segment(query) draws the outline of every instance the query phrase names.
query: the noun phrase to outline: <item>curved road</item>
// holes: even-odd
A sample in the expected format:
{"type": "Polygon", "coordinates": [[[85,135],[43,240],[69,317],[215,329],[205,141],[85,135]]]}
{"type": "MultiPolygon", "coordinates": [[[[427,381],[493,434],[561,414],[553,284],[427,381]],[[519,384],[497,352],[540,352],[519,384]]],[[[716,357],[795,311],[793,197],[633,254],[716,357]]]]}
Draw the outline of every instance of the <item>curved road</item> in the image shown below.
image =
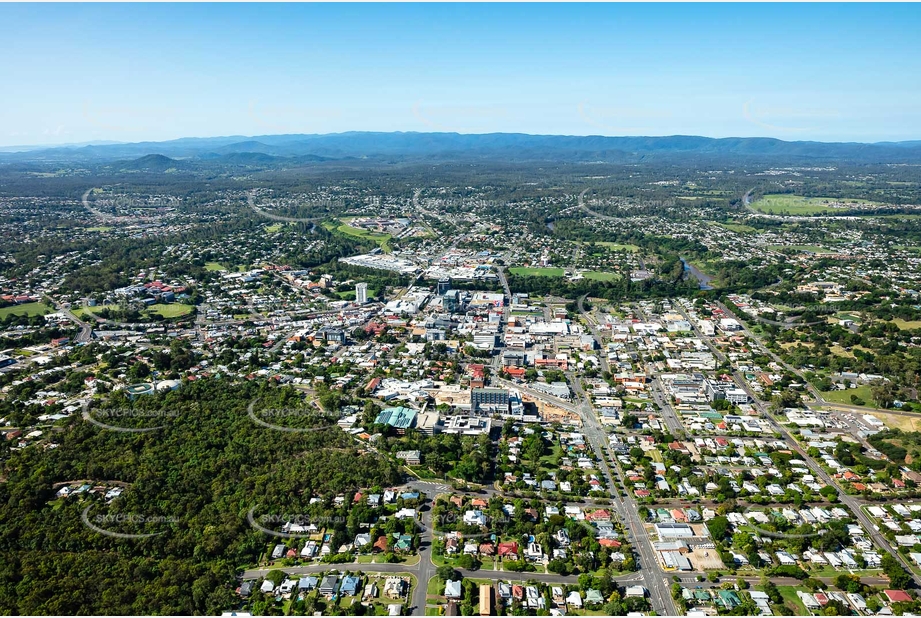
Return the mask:
{"type": "Polygon", "coordinates": [[[247,194],[247,202],[249,206],[253,211],[261,216],[275,221],[286,222],[296,222],[313,223],[330,218],[328,217],[319,217],[305,218],[289,217],[272,214],[262,210],[255,205],[253,199],[253,195],[251,192],[247,194]]]}
{"type": "MultiPolygon", "coordinates": [[[[755,407],[771,425],[797,452],[802,460],[806,462],[811,470],[829,486],[838,488],[834,480],[800,445],[790,434],[784,426],[779,423],[769,409],[766,403],[760,400],[750,388],[746,380],[736,371],[733,376],[740,387],[744,389],[753,402],[755,407]]],[[[887,552],[898,560],[912,577],[916,586],[921,587],[921,579],[900,553],[896,552],[863,510],[857,499],[839,490],[839,498],[854,514],[866,530],[872,541],[883,552],[887,552]]],[[[747,336],[767,351],[770,357],[782,366],[801,378],[815,396],[818,404],[828,405],[817,390],[803,378],[801,373],[783,361],[775,354],[756,336],[748,328],[744,321],[740,319],[723,304],[717,303],[727,314],[737,318],[747,336]]],[[[695,328],[695,332],[721,360],[725,358],[712,344],[710,338],[702,336],[695,328]]],[[[678,309],[685,315],[682,309],[678,309]]]]}
{"type": "Polygon", "coordinates": [[[56,311],[64,314],[79,327],[80,331],[75,338],[75,343],[87,343],[92,340],[93,336],[92,326],[87,322],[80,319],[68,309],[65,308],[57,303],[47,295],[44,295],[45,301],[54,306],[56,311]]]}

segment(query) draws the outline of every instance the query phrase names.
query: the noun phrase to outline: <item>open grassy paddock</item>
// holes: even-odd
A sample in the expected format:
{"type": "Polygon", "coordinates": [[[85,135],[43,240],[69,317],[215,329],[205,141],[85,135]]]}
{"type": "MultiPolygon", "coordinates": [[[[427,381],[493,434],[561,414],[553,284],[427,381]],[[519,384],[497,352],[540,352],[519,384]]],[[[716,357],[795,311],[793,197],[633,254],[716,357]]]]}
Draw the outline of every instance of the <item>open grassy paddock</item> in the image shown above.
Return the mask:
{"type": "Polygon", "coordinates": [[[822,393],[823,398],[828,401],[843,404],[852,405],[851,396],[853,395],[865,401],[867,406],[873,407],[873,403],[871,391],[871,387],[866,385],[855,388],[850,388],[843,390],[830,391],[822,393]]]}
{"type": "MultiPolygon", "coordinates": [[[[348,290],[341,292],[334,292],[338,297],[343,300],[355,300],[356,296],[355,290],[348,290]]],[[[369,298],[372,298],[378,296],[379,290],[372,288],[368,288],[367,293],[369,298]]]]}
{"type": "Polygon", "coordinates": [[[582,242],[579,244],[588,245],[594,245],[607,248],[612,251],[620,251],[637,252],[641,249],[638,246],[630,244],[624,244],[606,241],[597,241],[593,242],[582,242]]]}
{"type": "Polygon", "coordinates": [[[324,222],[323,227],[328,230],[336,232],[351,237],[374,242],[380,246],[383,252],[388,253],[392,252],[389,243],[392,238],[392,234],[375,232],[352,226],[341,220],[335,222],[324,222]]]}
{"type": "Polygon", "coordinates": [[[513,274],[520,276],[537,276],[558,277],[562,277],[565,269],[552,267],[547,268],[537,267],[513,267],[508,270],[513,274]]]}
{"type": "Polygon", "coordinates": [[[45,304],[40,302],[32,302],[0,308],[0,320],[12,315],[37,316],[48,314],[52,312],[52,308],[45,304]]]}
{"type": "Polygon", "coordinates": [[[193,311],[193,306],[189,305],[174,303],[169,304],[155,304],[148,307],[148,312],[158,314],[165,318],[173,318],[187,315],[193,311]]]}
{"type": "Polygon", "coordinates": [[[921,432],[921,416],[907,416],[873,411],[873,415],[883,422],[888,428],[895,429],[899,429],[905,432],[921,432]]]}
{"type": "Polygon", "coordinates": [[[796,594],[797,588],[792,586],[778,586],[777,588],[784,600],[784,604],[789,608],[794,610],[793,615],[802,616],[806,616],[810,615],[800,598],[796,594]]]}
{"type": "Polygon", "coordinates": [[[833,198],[822,197],[812,198],[788,194],[769,194],[756,201],[752,202],[751,207],[755,210],[766,214],[787,215],[799,215],[804,216],[824,214],[831,214],[862,205],[873,205],[877,203],[868,200],[833,198]]]}
{"type": "Polygon", "coordinates": [[[621,275],[617,273],[591,271],[587,271],[583,273],[584,278],[592,280],[604,281],[608,281],[620,279],[621,275]]]}

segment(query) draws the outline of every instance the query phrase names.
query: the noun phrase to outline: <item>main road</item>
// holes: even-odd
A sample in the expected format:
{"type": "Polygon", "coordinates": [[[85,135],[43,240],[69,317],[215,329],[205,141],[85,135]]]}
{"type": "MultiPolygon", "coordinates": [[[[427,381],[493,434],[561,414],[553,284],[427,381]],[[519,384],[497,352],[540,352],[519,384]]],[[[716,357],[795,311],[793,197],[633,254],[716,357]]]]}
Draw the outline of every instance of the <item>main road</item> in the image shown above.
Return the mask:
{"type": "MultiPolygon", "coordinates": [[[[600,423],[591,403],[582,386],[579,376],[567,371],[567,376],[580,403],[575,408],[583,423],[583,431],[600,462],[600,469],[605,478],[613,503],[624,524],[627,537],[638,553],[637,565],[642,581],[650,596],[650,601],[654,610],[660,615],[677,615],[677,609],[671,596],[671,587],[666,573],[661,567],[639,514],[637,504],[629,492],[622,498],[617,480],[625,477],[618,461],[614,460],[620,475],[615,479],[608,464],[607,435],[600,423]]],[[[607,366],[604,350],[604,344],[599,331],[592,320],[584,310],[584,296],[578,299],[578,307],[602,353],[602,368],[607,366]]]]}
{"type": "MultiPolygon", "coordinates": [[[[747,394],[762,417],[766,418],[776,432],[780,434],[786,442],[792,446],[815,474],[831,487],[838,487],[835,482],[822,466],[807,453],[782,424],[778,422],[766,403],[759,398],[739,372],[732,372],[736,382],[747,394]]],[[[862,509],[860,502],[839,489],[839,499],[851,510],[880,550],[887,552],[898,560],[914,579],[916,586],[921,587],[921,580],[901,554],[893,550],[890,544],[862,509]]],[[[743,321],[739,319],[744,333],[768,353],[776,362],[803,379],[807,386],[820,402],[824,402],[817,390],[803,378],[802,374],[793,368],[768,349],[764,342],[750,331],[743,321]]],[[[711,349],[717,357],[725,360],[725,356],[714,347],[709,337],[699,334],[695,327],[695,332],[711,349]]],[[[735,315],[722,304],[716,303],[729,315],[735,315]]]]}
{"type": "Polygon", "coordinates": [[[625,527],[627,539],[638,552],[637,565],[641,580],[648,592],[653,609],[660,615],[678,615],[670,594],[670,585],[665,573],[660,567],[638,511],[636,503],[629,494],[622,498],[617,480],[623,476],[618,463],[619,477],[613,475],[608,464],[606,448],[607,438],[585,394],[577,377],[567,374],[578,397],[581,401],[577,409],[583,423],[583,432],[600,462],[600,468],[608,487],[616,511],[625,527]]]}
{"type": "Polygon", "coordinates": [[[87,343],[92,340],[93,333],[92,326],[87,322],[80,319],[68,309],[57,303],[48,295],[43,295],[46,301],[55,307],[56,311],[64,314],[79,327],[80,330],[75,338],[75,343],[87,343]]]}

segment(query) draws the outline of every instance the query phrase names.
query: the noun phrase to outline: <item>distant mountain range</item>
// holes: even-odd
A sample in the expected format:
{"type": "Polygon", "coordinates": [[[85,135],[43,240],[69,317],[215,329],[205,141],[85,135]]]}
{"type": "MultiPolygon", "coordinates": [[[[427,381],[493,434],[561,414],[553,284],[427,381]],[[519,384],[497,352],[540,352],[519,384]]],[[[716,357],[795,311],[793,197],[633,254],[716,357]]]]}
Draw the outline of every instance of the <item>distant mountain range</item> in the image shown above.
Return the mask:
{"type": "Polygon", "coordinates": [[[565,136],[502,133],[478,134],[393,132],[351,132],[335,134],[312,135],[308,134],[187,138],[161,142],[108,143],[54,147],[15,152],[0,152],[0,162],[106,162],[127,161],[125,167],[139,163],[133,159],[142,158],[139,169],[155,169],[172,164],[156,159],[145,159],[150,154],[177,160],[263,166],[351,159],[372,159],[399,161],[499,160],[503,161],[624,162],[648,160],[701,159],[853,163],[921,163],[921,141],[861,143],[792,142],[769,138],[710,138],[693,136],[642,137],[565,136]]]}

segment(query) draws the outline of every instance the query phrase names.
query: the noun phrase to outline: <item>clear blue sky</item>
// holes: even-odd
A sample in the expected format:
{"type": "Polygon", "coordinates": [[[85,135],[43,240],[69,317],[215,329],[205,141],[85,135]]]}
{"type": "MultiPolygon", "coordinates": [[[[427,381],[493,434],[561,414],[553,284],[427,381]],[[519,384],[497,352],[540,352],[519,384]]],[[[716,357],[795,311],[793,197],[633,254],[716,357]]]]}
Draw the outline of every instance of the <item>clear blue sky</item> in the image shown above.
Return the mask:
{"type": "Polygon", "coordinates": [[[292,5],[38,5],[0,5],[0,92],[0,146],[101,140],[134,141],[199,136],[342,132],[352,130],[398,131],[521,132],[546,134],[768,136],[789,139],[867,141],[921,139],[921,5],[788,4],[762,5],[689,4],[601,5],[380,4],[292,5]]]}

